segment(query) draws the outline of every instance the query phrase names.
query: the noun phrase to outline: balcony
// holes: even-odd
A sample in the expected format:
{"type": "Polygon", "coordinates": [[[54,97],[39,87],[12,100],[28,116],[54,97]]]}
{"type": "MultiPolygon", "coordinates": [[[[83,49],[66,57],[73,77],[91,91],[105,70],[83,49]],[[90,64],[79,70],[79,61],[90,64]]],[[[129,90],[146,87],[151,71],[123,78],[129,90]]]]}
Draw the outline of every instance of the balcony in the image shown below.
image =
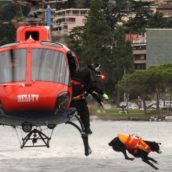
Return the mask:
{"type": "Polygon", "coordinates": [[[146,54],[146,49],[142,50],[137,49],[139,50],[134,49],[133,51],[133,55],[146,54]]]}

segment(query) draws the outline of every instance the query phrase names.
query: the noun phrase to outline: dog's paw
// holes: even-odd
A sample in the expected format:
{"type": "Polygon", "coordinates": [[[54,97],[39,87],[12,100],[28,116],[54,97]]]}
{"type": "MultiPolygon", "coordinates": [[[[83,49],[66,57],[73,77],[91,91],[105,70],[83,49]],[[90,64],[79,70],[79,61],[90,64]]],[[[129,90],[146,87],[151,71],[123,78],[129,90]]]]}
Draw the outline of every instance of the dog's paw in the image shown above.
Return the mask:
{"type": "Polygon", "coordinates": [[[159,168],[158,167],[154,167],[155,170],[159,170],[159,168]]]}
{"type": "Polygon", "coordinates": [[[129,158],[129,157],[125,159],[133,161],[135,159],[133,158],[129,158]]]}
{"type": "Polygon", "coordinates": [[[131,161],[135,160],[133,159],[135,158],[130,158],[131,161]]]}

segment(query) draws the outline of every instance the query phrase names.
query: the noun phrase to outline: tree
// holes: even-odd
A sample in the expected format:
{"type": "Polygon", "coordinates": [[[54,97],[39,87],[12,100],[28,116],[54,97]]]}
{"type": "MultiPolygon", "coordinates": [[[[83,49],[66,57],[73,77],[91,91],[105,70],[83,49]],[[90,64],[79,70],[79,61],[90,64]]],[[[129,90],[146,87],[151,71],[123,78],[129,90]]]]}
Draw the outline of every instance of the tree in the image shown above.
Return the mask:
{"type": "Polygon", "coordinates": [[[143,102],[143,105],[145,114],[147,113],[147,109],[145,99],[146,101],[146,98],[150,92],[149,91],[148,87],[147,86],[147,81],[148,77],[146,73],[144,72],[146,71],[138,71],[140,72],[135,72],[131,74],[124,75],[124,76],[120,82],[119,80],[118,86],[120,90],[129,94],[132,96],[136,96],[134,97],[140,96],[143,102]]]}
{"type": "Polygon", "coordinates": [[[15,40],[16,33],[15,30],[14,26],[10,23],[11,24],[4,25],[2,21],[0,21],[0,34],[1,32],[0,37],[0,45],[5,45],[3,44],[14,42],[15,40]]]}
{"type": "Polygon", "coordinates": [[[148,69],[147,69],[144,71],[135,72],[124,76],[121,81],[119,81],[118,85],[120,89],[128,93],[133,96],[139,96],[142,98],[144,106],[145,113],[146,115],[146,105],[145,101],[147,96],[155,94],[156,96],[156,106],[157,114],[160,114],[159,102],[160,96],[160,92],[163,92],[167,89],[165,88],[170,88],[172,83],[172,64],[167,64],[165,65],[153,66],[148,69]]]}
{"type": "Polygon", "coordinates": [[[102,9],[103,7],[103,5],[102,0],[93,0],[95,1],[91,1],[91,6],[88,18],[84,28],[83,39],[83,51],[82,56],[84,64],[85,63],[100,62],[107,58],[108,53],[107,55],[105,52],[111,44],[112,40],[112,35],[111,30],[107,22],[102,9]]]}
{"type": "Polygon", "coordinates": [[[75,7],[75,0],[68,0],[67,3],[67,8],[71,8],[75,7]]]}
{"type": "MultiPolygon", "coordinates": [[[[9,3],[2,5],[0,8],[0,34],[0,45],[2,45],[10,42],[14,42],[16,37],[16,29],[13,24],[13,19],[21,17],[21,10],[16,4],[10,3],[9,3]]],[[[22,7],[22,12],[25,16],[28,12],[28,8],[26,7],[22,7]]]]}
{"type": "Polygon", "coordinates": [[[161,13],[157,12],[152,16],[151,16],[148,22],[147,28],[164,28],[166,24],[166,21],[164,20],[166,20],[162,15],[161,13]]]}
{"type": "Polygon", "coordinates": [[[81,56],[82,52],[82,45],[83,47],[82,43],[83,27],[75,27],[70,33],[69,37],[67,39],[67,43],[68,47],[74,51],[77,55],[79,59],[79,60],[82,64],[82,60],[81,56]]]}
{"type": "Polygon", "coordinates": [[[105,0],[104,3],[105,8],[104,8],[106,19],[108,22],[112,30],[115,30],[118,26],[120,22],[124,27],[125,29],[125,32],[130,33],[140,33],[144,32],[150,17],[152,16],[151,6],[152,2],[139,1],[131,0],[105,0]]]}
{"type": "Polygon", "coordinates": [[[171,87],[172,85],[172,64],[166,64],[158,66],[162,69],[162,70],[164,77],[165,78],[163,78],[166,85],[166,87],[171,87]]]}
{"type": "Polygon", "coordinates": [[[84,0],[84,6],[85,8],[89,8],[90,6],[90,1],[92,0],[84,0]]]}
{"type": "Polygon", "coordinates": [[[172,26],[172,17],[163,17],[163,15],[161,13],[157,12],[155,14],[150,17],[148,21],[147,28],[171,28],[172,26]]]}
{"type": "Polygon", "coordinates": [[[125,36],[124,29],[121,27],[120,27],[115,31],[114,38],[114,43],[112,47],[112,54],[108,57],[107,62],[107,69],[108,77],[109,81],[107,82],[107,86],[109,89],[109,90],[114,97],[116,97],[116,102],[118,106],[119,103],[119,98],[120,94],[118,89],[115,89],[115,86],[119,80],[121,80],[123,76],[124,75],[133,71],[133,57],[132,52],[131,43],[125,40],[125,36]],[[111,82],[112,87],[110,89],[109,86],[111,82]]]}
{"type": "Polygon", "coordinates": [[[150,77],[150,84],[149,84],[152,90],[152,92],[156,94],[157,106],[157,112],[160,113],[159,105],[160,93],[163,93],[167,91],[171,91],[172,81],[171,83],[172,79],[172,64],[165,64],[163,65],[153,66],[148,69],[148,70],[150,77]]]}
{"type": "Polygon", "coordinates": [[[156,96],[156,105],[157,113],[160,114],[159,101],[160,97],[160,93],[161,89],[164,89],[164,77],[166,77],[162,74],[164,74],[161,68],[162,67],[156,66],[152,66],[154,67],[151,67],[145,71],[147,73],[148,77],[147,81],[147,85],[150,91],[150,93],[151,91],[153,95],[153,92],[156,96]]]}
{"type": "Polygon", "coordinates": [[[75,0],[75,7],[78,8],[85,8],[85,7],[87,4],[87,2],[82,0],[75,0]]]}
{"type": "Polygon", "coordinates": [[[1,32],[0,37],[0,45],[7,44],[5,43],[13,42],[15,39],[15,29],[13,25],[11,24],[11,20],[16,14],[16,6],[12,4],[4,4],[6,5],[2,5],[0,9],[0,34],[1,32]],[[9,22],[8,24],[4,24],[4,22],[9,22]]]}
{"type": "Polygon", "coordinates": [[[153,14],[152,9],[151,11],[151,6],[153,2],[147,1],[140,1],[130,0],[129,5],[129,13],[128,15],[130,16],[128,21],[125,24],[126,32],[131,33],[144,33],[146,28],[148,24],[149,19],[150,19],[153,14]]]}
{"type": "Polygon", "coordinates": [[[106,14],[105,12],[108,4],[106,0],[105,1],[99,0],[95,0],[91,2],[91,8],[87,20],[86,24],[83,29],[81,28],[77,28],[72,30],[70,38],[68,43],[69,47],[73,49],[79,57],[81,64],[86,64],[95,62],[98,63],[102,63],[103,71],[106,73],[107,79],[105,82],[105,86],[106,90],[111,96],[114,101],[117,93],[115,89],[116,84],[122,77],[124,73],[124,69],[127,73],[133,69],[133,61],[132,50],[130,42],[125,42],[125,35],[124,31],[122,27],[116,28],[116,30],[112,30],[110,24],[107,20],[106,14]]]}
{"type": "Polygon", "coordinates": [[[128,14],[128,2],[129,4],[128,0],[104,0],[104,11],[107,22],[108,20],[109,25],[113,31],[115,30],[118,24],[118,22],[121,22],[123,17],[127,16],[128,14]]]}

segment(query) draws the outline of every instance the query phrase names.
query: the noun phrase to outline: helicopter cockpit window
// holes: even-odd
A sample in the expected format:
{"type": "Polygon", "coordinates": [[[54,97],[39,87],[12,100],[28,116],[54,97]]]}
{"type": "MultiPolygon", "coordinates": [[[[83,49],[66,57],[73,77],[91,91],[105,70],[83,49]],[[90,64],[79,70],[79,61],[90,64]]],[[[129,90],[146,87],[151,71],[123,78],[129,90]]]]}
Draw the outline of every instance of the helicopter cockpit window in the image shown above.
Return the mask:
{"type": "Polygon", "coordinates": [[[64,53],[52,50],[36,48],[35,48],[33,49],[32,50],[32,80],[46,81],[53,82],[62,83],[66,85],[69,85],[69,68],[67,64],[67,62],[64,56],[64,53]]]}
{"type": "Polygon", "coordinates": [[[26,62],[26,49],[14,49],[16,50],[11,50],[0,52],[0,83],[12,82],[23,81],[25,80],[26,62]]]}

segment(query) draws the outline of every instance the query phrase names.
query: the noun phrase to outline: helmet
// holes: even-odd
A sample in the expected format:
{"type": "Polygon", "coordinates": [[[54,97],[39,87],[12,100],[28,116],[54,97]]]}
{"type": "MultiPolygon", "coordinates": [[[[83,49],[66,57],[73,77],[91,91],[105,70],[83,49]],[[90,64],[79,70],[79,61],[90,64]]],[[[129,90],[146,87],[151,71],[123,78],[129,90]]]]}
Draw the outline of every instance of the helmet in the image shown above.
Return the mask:
{"type": "Polygon", "coordinates": [[[90,64],[89,67],[93,70],[97,72],[100,72],[101,70],[100,71],[101,65],[102,64],[94,63],[92,64],[90,64]]]}
{"type": "Polygon", "coordinates": [[[101,80],[105,80],[106,79],[104,74],[102,73],[101,68],[101,64],[97,63],[92,63],[94,64],[90,64],[89,67],[89,68],[95,72],[96,76],[100,78],[101,80]]]}

